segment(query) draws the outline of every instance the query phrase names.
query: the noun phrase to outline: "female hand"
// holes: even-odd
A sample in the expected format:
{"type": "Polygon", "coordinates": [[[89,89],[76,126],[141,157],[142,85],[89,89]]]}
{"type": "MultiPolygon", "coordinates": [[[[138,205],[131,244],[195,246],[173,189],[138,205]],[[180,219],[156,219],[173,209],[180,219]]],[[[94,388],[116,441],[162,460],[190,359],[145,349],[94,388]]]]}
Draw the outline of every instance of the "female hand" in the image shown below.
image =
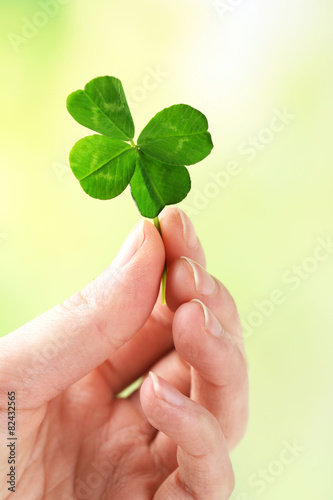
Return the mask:
{"type": "Polygon", "coordinates": [[[229,499],[235,480],[228,453],[242,437],[246,426],[248,409],[248,381],[239,316],[233,299],[221,283],[206,272],[204,254],[188,216],[173,207],[162,212],[161,223],[164,245],[155,227],[147,221],[140,222],[127,239],[111,266],[93,282],[71,298],[0,340],[0,498],[32,500],[100,500],[229,499]],[[7,409],[8,393],[13,391],[16,397],[15,494],[10,489],[7,409]],[[146,377],[140,389],[126,399],[117,398],[117,394],[150,369],[154,374],[146,377]],[[158,294],[165,257],[168,264],[167,307],[161,305],[158,294]]]}

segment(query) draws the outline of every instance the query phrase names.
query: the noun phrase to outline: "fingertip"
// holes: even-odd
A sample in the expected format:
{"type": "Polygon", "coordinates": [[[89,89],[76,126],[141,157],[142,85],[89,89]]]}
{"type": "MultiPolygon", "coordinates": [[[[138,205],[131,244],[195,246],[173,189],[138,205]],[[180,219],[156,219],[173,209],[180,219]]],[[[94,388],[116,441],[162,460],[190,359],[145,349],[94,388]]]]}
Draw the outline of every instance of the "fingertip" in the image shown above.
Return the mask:
{"type": "Polygon", "coordinates": [[[160,222],[164,245],[165,245],[167,263],[169,264],[183,255],[187,256],[197,261],[202,265],[205,266],[205,255],[194,227],[189,217],[179,207],[167,207],[160,213],[160,222]]]}
{"type": "Polygon", "coordinates": [[[135,272],[138,280],[150,281],[150,278],[158,284],[164,267],[165,259],[165,249],[160,235],[152,223],[145,219],[143,219],[140,224],[142,224],[142,229],[144,236],[142,244],[130,261],[129,264],[128,269],[130,273],[135,272]]]}
{"type": "Polygon", "coordinates": [[[149,374],[144,380],[141,386],[140,391],[140,400],[143,412],[144,412],[147,417],[151,415],[155,404],[155,394],[154,390],[153,381],[151,375],[149,374]]]}
{"type": "Polygon", "coordinates": [[[142,401],[146,399],[148,395],[153,393],[153,387],[151,378],[149,375],[145,377],[145,378],[141,385],[140,390],[140,398],[142,401]]]}
{"type": "Polygon", "coordinates": [[[168,269],[166,296],[168,306],[174,313],[183,303],[188,302],[193,298],[195,298],[195,289],[193,279],[189,271],[189,267],[186,260],[179,258],[170,265],[168,269]]]}
{"type": "Polygon", "coordinates": [[[159,232],[156,228],[152,222],[146,219],[143,219],[143,230],[145,235],[145,239],[148,245],[151,246],[155,247],[154,251],[159,255],[159,253],[164,260],[165,260],[165,250],[164,246],[163,241],[159,232]]]}
{"type": "Polygon", "coordinates": [[[202,324],[203,318],[202,309],[197,301],[193,300],[192,301],[181,304],[175,311],[173,323],[173,330],[178,333],[179,331],[181,335],[181,333],[188,330],[193,324],[197,327],[202,324]]]}

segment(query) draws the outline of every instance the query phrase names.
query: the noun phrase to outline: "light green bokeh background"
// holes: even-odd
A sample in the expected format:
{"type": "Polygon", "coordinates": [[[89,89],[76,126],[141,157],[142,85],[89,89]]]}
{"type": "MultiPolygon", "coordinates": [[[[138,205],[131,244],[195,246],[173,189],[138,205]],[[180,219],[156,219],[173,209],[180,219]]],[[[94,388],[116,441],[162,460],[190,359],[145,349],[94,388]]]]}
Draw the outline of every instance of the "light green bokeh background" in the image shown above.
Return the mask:
{"type": "Polygon", "coordinates": [[[238,2],[204,0],[96,0],[90,2],[64,1],[59,10],[35,35],[15,48],[12,33],[21,34],[26,18],[36,20],[42,2],[1,0],[0,31],[1,82],[0,86],[0,335],[5,335],[75,292],[95,277],[109,264],[127,233],[140,218],[128,191],[112,202],[95,201],[86,196],[67,167],[68,151],[75,141],[88,133],[66,113],[65,97],[95,76],[107,74],[120,77],[131,102],[137,133],[156,112],[171,104],[185,102],[203,111],[208,118],[216,149],[203,163],[190,168],[194,190],[182,205],[191,216],[205,248],[209,270],[220,278],[234,295],[244,322],[251,388],[250,421],[246,438],[232,455],[237,480],[233,500],[278,499],[326,500],[331,497],[333,403],[332,394],[333,254],[317,266],[310,259],[320,238],[333,238],[332,217],[332,196],[333,34],[332,27],[333,5],[331,0],[312,2],[282,0],[241,2],[224,13],[221,8],[238,2]],[[296,265],[318,267],[301,280],[295,292],[282,276],[296,265]],[[280,289],[285,301],[267,313],[267,319],[253,314],[275,289],[280,289]],[[266,129],[277,110],[285,110],[294,116],[282,131],[269,135],[266,129]],[[252,161],[239,148],[249,137],[259,135],[266,143],[252,161]],[[221,187],[212,183],[211,172],[224,176],[230,160],[238,163],[238,173],[221,187]],[[287,444],[296,441],[304,450],[287,465],[281,464],[280,455],[287,444]],[[152,89],[142,91],[149,70],[158,67],[164,74],[152,89]],[[256,480],[262,468],[270,475],[259,484],[256,480]]]}

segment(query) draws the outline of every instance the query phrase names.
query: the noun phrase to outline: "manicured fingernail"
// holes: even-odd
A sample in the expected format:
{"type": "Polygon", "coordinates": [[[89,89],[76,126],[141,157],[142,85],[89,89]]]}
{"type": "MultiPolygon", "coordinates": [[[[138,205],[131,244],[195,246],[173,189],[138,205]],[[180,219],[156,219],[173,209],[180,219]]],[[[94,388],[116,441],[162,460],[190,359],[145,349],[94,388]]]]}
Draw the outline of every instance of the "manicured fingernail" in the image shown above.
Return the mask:
{"type": "Polygon", "coordinates": [[[198,293],[202,295],[212,295],[215,291],[217,286],[215,281],[211,275],[201,266],[197,263],[190,259],[186,257],[180,257],[186,260],[190,265],[193,271],[195,286],[198,293]]]}
{"type": "Polygon", "coordinates": [[[190,220],[182,210],[180,210],[177,206],[177,210],[179,214],[182,223],[183,229],[183,235],[184,239],[187,244],[188,247],[192,249],[196,247],[198,245],[199,241],[193,225],[190,220]]]}
{"type": "Polygon", "coordinates": [[[176,389],[170,385],[165,381],[161,378],[156,375],[153,372],[149,372],[152,381],[155,394],[158,398],[172,405],[179,406],[183,406],[185,402],[185,397],[176,389]]]}
{"type": "Polygon", "coordinates": [[[223,335],[224,331],[220,323],[213,313],[200,301],[200,300],[194,299],[190,302],[195,302],[197,303],[202,307],[204,315],[204,321],[205,321],[204,325],[206,332],[207,332],[216,337],[221,338],[223,335]]]}
{"type": "Polygon", "coordinates": [[[142,245],[145,237],[144,228],[144,220],[141,220],[137,226],[133,229],[124,242],[113,262],[113,265],[120,267],[126,265],[134,256],[142,245]]]}

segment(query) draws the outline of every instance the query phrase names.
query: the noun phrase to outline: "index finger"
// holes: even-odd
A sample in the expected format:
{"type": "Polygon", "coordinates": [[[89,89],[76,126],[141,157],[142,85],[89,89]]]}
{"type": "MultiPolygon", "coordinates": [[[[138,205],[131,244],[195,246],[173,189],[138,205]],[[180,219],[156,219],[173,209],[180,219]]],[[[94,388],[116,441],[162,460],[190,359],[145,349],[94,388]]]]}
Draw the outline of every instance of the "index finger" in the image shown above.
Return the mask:
{"type": "Polygon", "coordinates": [[[161,231],[166,254],[167,265],[169,266],[178,259],[183,256],[188,257],[198,262],[204,267],[206,263],[204,251],[200,242],[199,238],[191,221],[187,215],[182,210],[177,207],[165,208],[161,213],[160,218],[161,231]]]}
{"type": "MultiPolygon", "coordinates": [[[[168,307],[163,306],[159,297],[151,316],[140,331],[136,335],[109,358],[105,371],[108,375],[110,388],[114,394],[118,393],[149,370],[155,363],[173,348],[173,340],[171,330],[173,314],[168,307]]],[[[172,263],[181,256],[197,260],[201,265],[205,265],[205,258],[203,249],[194,227],[187,215],[176,207],[166,207],[160,215],[160,222],[164,246],[169,269],[172,263]]]]}

